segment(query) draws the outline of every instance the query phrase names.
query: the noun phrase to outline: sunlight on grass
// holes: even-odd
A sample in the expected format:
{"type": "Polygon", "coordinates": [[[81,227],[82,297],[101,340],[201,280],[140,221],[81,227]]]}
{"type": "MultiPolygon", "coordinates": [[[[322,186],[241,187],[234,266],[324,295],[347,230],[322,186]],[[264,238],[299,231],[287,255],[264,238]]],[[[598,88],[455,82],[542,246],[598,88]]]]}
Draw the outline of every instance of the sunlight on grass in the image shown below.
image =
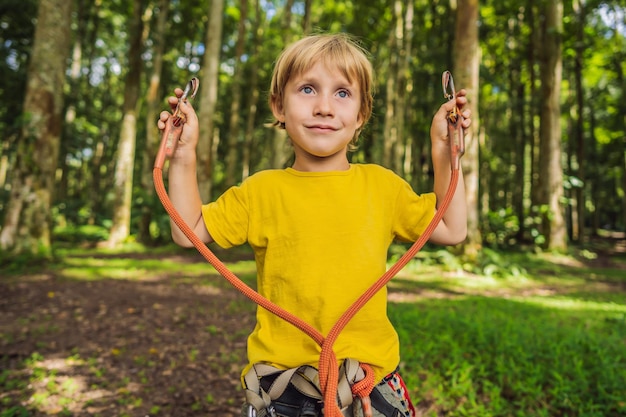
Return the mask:
{"type": "Polygon", "coordinates": [[[626,314],[626,303],[619,304],[612,302],[599,302],[578,300],[569,298],[559,297],[513,297],[509,299],[518,301],[527,304],[540,306],[553,309],[578,311],[589,312],[595,311],[598,312],[612,312],[626,314]]]}
{"type": "Polygon", "coordinates": [[[89,386],[90,376],[85,362],[76,355],[65,358],[52,357],[46,358],[37,353],[33,353],[24,363],[25,368],[22,372],[28,374],[29,388],[31,392],[30,397],[25,399],[24,405],[31,407],[46,415],[70,415],[84,411],[87,404],[94,400],[113,396],[115,393],[96,386],[89,386]]]}
{"type": "Polygon", "coordinates": [[[169,260],[149,259],[119,258],[75,257],[67,257],[57,269],[60,274],[67,278],[85,281],[107,279],[148,280],[161,278],[171,273],[181,274],[181,269],[185,276],[196,277],[216,272],[211,266],[200,263],[187,263],[181,268],[181,263],[176,259],[169,260]]]}

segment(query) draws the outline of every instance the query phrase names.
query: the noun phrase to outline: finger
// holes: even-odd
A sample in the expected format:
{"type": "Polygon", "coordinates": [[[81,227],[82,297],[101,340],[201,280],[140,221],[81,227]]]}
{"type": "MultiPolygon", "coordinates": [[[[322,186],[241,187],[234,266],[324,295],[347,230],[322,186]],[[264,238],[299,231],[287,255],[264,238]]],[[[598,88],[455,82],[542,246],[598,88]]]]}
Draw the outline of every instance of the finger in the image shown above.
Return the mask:
{"type": "Polygon", "coordinates": [[[172,111],[174,111],[179,102],[179,98],[175,96],[172,96],[168,97],[167,101],[172,111]]]}
{"type": "Polygon", "coordinates": [[[171,115],[169,112],[165,111],[164,111],[159,114],[159,117],[157,121],[157,125],[158,129],[162,130],[165,128],[167,121],[171,115]]]}
{"type": "Polygon", "coordinates": [[[440,111],[442,111],[446,114],[449,112],[453,111],[455,108],[459,106],[458,103],[458,98],[455,102],[455,100],[451,100],[447,101],[441,106],[440,111]]]}
{"type": "Polygon", "coordinates": [[[194,122],[197,120],[197,116],[190,101],[188,100],[184,100],[180,102],[179,110],[183,113],[185,117],[188,122],[194,122]]]}

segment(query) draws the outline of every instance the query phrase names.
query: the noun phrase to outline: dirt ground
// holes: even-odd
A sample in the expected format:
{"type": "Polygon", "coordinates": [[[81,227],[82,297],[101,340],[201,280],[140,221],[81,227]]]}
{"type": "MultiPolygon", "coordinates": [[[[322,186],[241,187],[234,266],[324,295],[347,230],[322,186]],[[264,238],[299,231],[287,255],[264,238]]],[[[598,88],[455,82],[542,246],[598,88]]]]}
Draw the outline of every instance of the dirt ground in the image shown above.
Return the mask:
{"type": "MultiPolygon", "coordinates": [[[[245,362],[245,342],[254,322],[254,305],[217,275],[207,277],[216,282],[216,287],[177,282],[177,276],[164,276],[140,282],[108,279],[90,282],[58,279],[52,272],[25,276],[10,280],[0,279],[0,358],[0,401],[1,417],[61,415],[84,416],[239,416],[243,396],[238,377],[245,362]],[[20,363],[29,358],[35,366],[32,370],[21,369],[20,363]],[[23,406],[30,412],[25,415],[23,406]]],[[[188,262],[202,262],[195,256],[190,256],[188,262]]]]}

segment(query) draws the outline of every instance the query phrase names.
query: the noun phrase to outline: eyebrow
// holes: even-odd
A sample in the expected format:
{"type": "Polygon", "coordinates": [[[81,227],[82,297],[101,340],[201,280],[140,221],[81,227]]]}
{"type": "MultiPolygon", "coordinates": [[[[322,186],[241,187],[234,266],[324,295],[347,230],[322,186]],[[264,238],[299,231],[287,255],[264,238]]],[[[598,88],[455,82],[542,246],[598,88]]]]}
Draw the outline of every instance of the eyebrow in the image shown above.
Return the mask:
{"type": "MultiPolygon", "coordinates": [[[[341,80],[337,81],[337,77],[332,78],[335,88],[341,88],[351,90],[358,89],[358,84],[351,82],[343,75],[341,75],[341,80]]],[[[321,78],[316,76],[304,76],[304,74],[301,74],[293,78],[293,82],[308,84],[312,84],[316,85],[321,83],[321,78]]]]}

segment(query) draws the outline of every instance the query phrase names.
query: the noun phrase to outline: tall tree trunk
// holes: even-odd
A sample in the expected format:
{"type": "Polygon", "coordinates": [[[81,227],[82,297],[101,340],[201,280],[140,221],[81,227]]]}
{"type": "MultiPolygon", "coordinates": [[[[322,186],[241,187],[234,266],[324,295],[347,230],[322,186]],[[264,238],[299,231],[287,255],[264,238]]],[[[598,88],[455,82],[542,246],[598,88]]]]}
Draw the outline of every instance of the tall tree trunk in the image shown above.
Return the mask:
{"type": "Polygon", "coordinates": [[[413,158],[412,154],[414,139],[414,134],[409,131],[405,126],[409,123],[408,116],[408,101],[407,96],[413,89],[413,79],[409,76],[412,58],[414,30],[414,6],[413,2],[407,2],[404,19],[404,42],[402,59],[400,63],[399,72],[399,80],[398,115],[399,113],[398,121],[399,131],[402,132],[403,142],[404,149],[399,152],[403,156],[402,171],[404,178],[410,178],[413,173],[413,158]]]}
{"type": "Polygon", "coordinates": [[[128,53],[129,70],[126,76],[123,109],[123,119],[117,151],[113,190],[113,212],[112,225],[107,243],[107,247],[114,247],[128,238],[130,234],[133,176],[136,145],[136,138],[138,118],[138,104],[142,64],[141,57],[143,28],[142,11],[142,0],[133,0],[132,20],[130,28],[130,47],[128,53]]]}
{"type": "Polygon", "coordinates": [[[217,105],[220,55],[222,39],[224,0],[212,0],[205,43],[206,49],[203,59],[202,70],[202,85],[200,89],[198,116],[200,121],[200,128],[197,160],[198,158],[197,172],[200,194],[203,201],[211,201],[213,182],[214,139],[217,134],[215,130],[215,114],[217,105]]]}
{"type": "Polygon", "coordinates": [[[303,32],[305,35],[310,34],[312,30],[311,17],[311,9],[313,0],[304,0],[304,11],[302,24],[302,28],[303,32]]]}
{"type": "Polygon", "coordinates": [[[153,205],[155,194],[152,177],[153,162],[156,156],[159,139],[155,123],[158,116],[161,105],[159,94],[163,64],[164,43],[170,0],[160,0],[156,6],[157,12],[156,24],[152,32],[154,41],[152,68],[146,99],[147,110],[146,117],[146,148],[142,152],[143,157],[141,181],[142,189],[145,194],[144,204],[142,208],[142,216],[139,224],[138,241],[145,243],[153,242],[150,230],[150,225],[152,221],[153,205]]]}
{"type": "Polygon", "coordinates": [[[244,142],[242,160],[242,179],[246,178],[250,175],[251,169],[251,162],[254,144],[253,136],[254,136],[257,109],[259,100],[258,75],[259,50],[262,38],[262,13],[259,0],[254,0],[255,19],[253,25],[253,41],[252,50],[250,56],[249,67],[250,71],[249,88],[251,90],[250,99],[248,103],[248,113],[244,138],[244,142]]]}
{"type": "Polygon", "coordinates": [[[621,219],[616,219],[616,223],[622,222],[622,226],[626,231],[626,132],[623,130],[626,129],[626,100],[623,98],[626,94],[626,79],[623,68],[623,64],[626,58],[623,49],[619,47],[622,41],[622,36],[620,31],[624,24],[623,15],[621,21],[618,13],[614,13],[614,18],[612,22],[612,32],[614,41],[613,44],[617,46],[613,52],[611,62],[612,68],[614,68],[618,83],[622,94],[622,98],[619,102],[618,112],[622,117],[622,154],[623,158],[621,162],[621,186],[622,190],[621,209],[621,219]]]}
{"type": "Polygon", "coordinates": [[[585,40],[584,29],[586,18],[584,1],[574,0],[573,4],[577,19],[576,28],[576,51],[574,67],[574,80],[576,107],[575,129],[573,137],[575,148],[574,152],[576,165],[574,171],[581,182],[580,186],[574,188],[574,204],[572,215],[572,238],[574,241],[581,242],[585,240],[585,230],[584,226],[585,212],[585,190],[586,186],[585,161],[584,120],[584,106],[583,77],[585,40]]]}
{"type": "MultiPolygon", "coordinates": [[[[534,217],[539,215],[540,202],[539,171],[539,160],[540,138],[539,131],[536,121],[541,113],[539,97],[540,92],[538,82],[538,76],[536,68],[539,60],[538,54],[541,49],[542,43],[542,30],[539,28],[541,19],[537,16],[541,14],[534,0],[528,0],[529,26],[531,30],[530,41],[528,51],[528,62],[530,91],[529,92],[530,108],[528,120],[528,128],[530,136],[529,150],[530,160],[528,162],[530,173],[530,180],[531,212],[528,214],[534,217]]],[[[523,218],[519,221],[523,223],[523,218]]],[[[538,225],[533,225],[534,229],[538,225]]]]}
{"type": "Polygon", "coordinates": [[[473,134],[479,130],[479,117],[478,113],[479,93],[479,71],[480,51],[478,34],[479,0],[459,0],[457,4],[454,47],[454,73],[456,86],[467,89],[469,99],[468,106],[472,113],[472,126],[468,130],[465,138],[466,146],[466,152],[462,160],[462,164],[466,190],[468,225],[468,235],[462,250],[466,256],[475,257],[482,246],[482,237],[480,232],[479,199],[479,150],[478,135],[473,134]]]}
{"type": "Polygon", "coordinates": [[[543,41],[541,67],[541,93],[542,102],[540,124],[540,174],[539,189],[540,203],[547,209],[543,217],[543,231],[548,249],[561,251],[567,248],[567,236],[564,218],[564,212],[561,202],[563,195],[563,175],[561,157],[560,96],[560,87],[562,76],[562,55],[563,7],[561,0],[550,0],[543,3],[545,22],[543,28],[543,41]]]}
{"type": "MultiPolygon", "coordinates": [[[[284,129],[276,128],[272,130],[271,137],[272,148],[271,159],[271,168],[283,168],[288,161],[290,157],[292,149],[289,145],[288,141],[288,137],[284,129]]],[[[291,11],[295,0],[287,0],[284,9],[284,17],[282,22],[283,40],[285,46],[291,43],[293,37],[293,33],[291,29],[292,23],[292,15],[291,11]]]]}
{"type": "Polygon", "coordinates": [[[241,76],[243,67],[242,62],[242,57],[244,53],[247,17],[248,5],[248,0],[240,0],[240,19],[238,25],[238,33],[235,48],[235,58],[234,71],[232,80],[230,116],[229,123],[228,138],[227,142],[228,148],[226,159],[225,182],[225,187],[227,188],[236,184],[238,180],[236,177],[237,168],[240,158],[239,154],[241,129],[240,124],[240,113],[242,97],[242,78],[241,76]]]}
{"type": "Polygon", "coordinates": [[[23,109],[26,119],[18,144],[15,166],[12,174],[11,195],[6,211],[4,224],[0,234],[0,248],[17,253],[25,253],[51,256],[51,232],[52,226],[51,209],[62,127],[63,109],[63,92],[70,47],[71,13],[73,2],[65,0],[40,1],[32,53],[28,69],[28,76],[23,109]]]}
{"type": "Polygon", "coordinates": [[[383,133],[382,138],[383,142],[382,153],[382,165],[399,172],[394,164],[395,160],[394,156],[399,138],[401,134],[398,130],[397,121],[397,114],[398,108],[397,104],[399,59],[403,45],[402,39],[403,33],[402,1],[398,0],[394,0],[393,17],[394,27],[389,32],[388,43],[389,57],[385,87],[386,92],[385,99],[385,113],[383,133]]]}

